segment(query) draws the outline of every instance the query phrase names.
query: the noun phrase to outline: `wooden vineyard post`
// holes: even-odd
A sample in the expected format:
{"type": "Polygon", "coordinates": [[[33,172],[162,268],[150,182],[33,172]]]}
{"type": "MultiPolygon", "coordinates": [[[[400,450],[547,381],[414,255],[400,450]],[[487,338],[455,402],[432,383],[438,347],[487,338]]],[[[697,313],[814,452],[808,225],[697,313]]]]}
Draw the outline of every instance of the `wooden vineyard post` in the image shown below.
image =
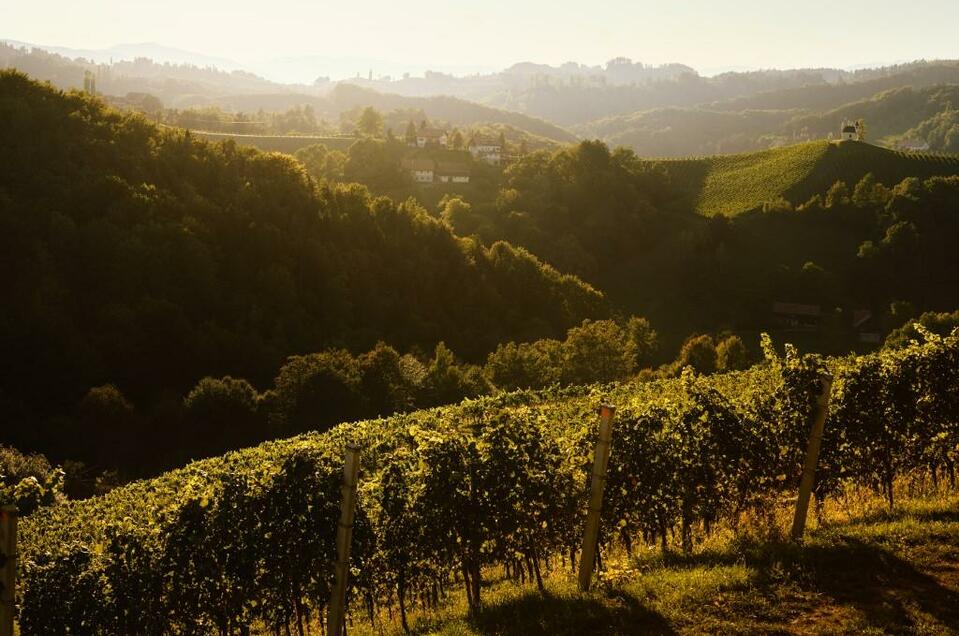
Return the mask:
{"type": "Polygon", "coordinates": [[[337,560],[335,568],[335,580],[328,615],[328,636],[340,636],[344,631],[346,593],[348,584],[349,562],[354,516],[360,453],[360,447],[351,444],[346,446],[344,465],[341,510],[337,531],[337,560]]]}
{"type": "Polygon", "coordinates": [[[0,636],[13,636],[17,561],[17,507],[10,505],[0,506],[0,636]]]}
{"type": "Polygon", "coordinates": [[[831,375],[822,375],[821,380],[822,391],[817,399],[817,407],[810,434],[799,489],[791,535],[794,542],[802,539],[804,533],[809,503],[814,483],[825,423],[828,414],[832,379],[831,375]]]}
{"type": "Polygon", "coordinates": [[[615,411],[615,407],[608,405],[601,405],[600,410],[599,432],[594,454],[588,512],[584,531],[578,580],[580,590],[584,592],[589,590],[596,557],[600,524],[600,516],[610,453],[612,424],[615,411]]]}

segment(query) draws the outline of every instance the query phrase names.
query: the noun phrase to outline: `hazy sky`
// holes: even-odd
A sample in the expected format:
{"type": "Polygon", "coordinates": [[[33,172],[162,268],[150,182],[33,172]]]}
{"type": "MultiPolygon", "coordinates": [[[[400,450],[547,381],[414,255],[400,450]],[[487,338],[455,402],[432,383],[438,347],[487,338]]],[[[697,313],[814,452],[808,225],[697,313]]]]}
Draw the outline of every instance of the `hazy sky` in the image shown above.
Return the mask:
{"type": "Polygon", "coordinates": [[[40,0],[1,0],[0,37],[41,44],[83,48],[104,48],[118,43],[153,42],[250,63],[275,58],[310,55],[387,60],[411,64],[411,70],[425,66],[497,69],[518,61],[602,63],[617,55],[649,63],[679,61],[703,70],[731,67],[851,66],[927,58],[959,58],[959,0],[793,0],[697,1],[597,0],[421,0],[413,3],[394,0],[255,0],[40,0]]]}

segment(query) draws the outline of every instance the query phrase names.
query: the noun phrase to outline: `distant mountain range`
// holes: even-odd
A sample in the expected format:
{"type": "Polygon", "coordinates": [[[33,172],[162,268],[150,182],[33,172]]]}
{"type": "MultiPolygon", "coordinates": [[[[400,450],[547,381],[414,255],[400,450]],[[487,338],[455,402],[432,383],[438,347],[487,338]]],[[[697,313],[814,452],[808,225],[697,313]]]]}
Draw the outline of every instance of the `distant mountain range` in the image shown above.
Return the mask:
{"type": "Polygon", "coordinates": [[[212,67],[225,71],[245,70],[243,65],[233,60],[175,48],[156,43],[124,43],[101,49],[80,49],[22,42],[0,38],[0,42],[19,48],[36,48],[73,59],[82,58],[98,64],[109,64],[122,61],[132,61],[138,58],[147,58],[159,63],[184,64],[196,66],[201,68],[212,67]]]}
{"type": "Polygon", "coordinates": [[[307,105],[327,122],[337,122],[343,112],[370,105],[387,113],[403,111],[404,121],[421,116],[463,126],[497,122],[561,144],[580,138],[599,138],[613,146],[624,145],[644,156],[675,157],[761,150],[798,141],[824,139],[846,118],[867,117],[871,141],[890,146],[914,147],[942,152],[959,152],[959,122],[952,88],[959,84],[959,61],[927,61],[853,70],[830,68],[723,72],[709,77],[684,64],[647,65],[618,57],[599,67],[570,62],[556,66],[522,61],[498,72],[481,69],[431,69],[420,75],[401,73],[404,65],[360,58],[293,57],[246,67],[238,62],[152,43],[124,44],[100,50],[84,50],[9,41],[0,44],[0,67],[13,67],[63,88],[81,88],[85,71],[97,72],[97,89],[106,95],[152,94],[170,109],[214,107],[230,112],[276,112],[307,105]],[[301,83],[280,83],[265,78],[278,74],[285,78],[313,78],[301,83]],[[335,81],[336,71],[349,68],[350,78],[335,81]]]}
{"type": "Polygon", "coordinates": [[[274,82],[289,84],[311,84],[319,77],[338,79],[357,77],[368,77],[371,70],[378,79],[386,76],[400,78],[405,74],[422,75],[428,71],[464,75],[486,74],[497,72],[495,68],[485,65],[454,65],[401,62],[358,56],[324,56],[320,55],[288,56],[266,59],[240,61],[167,46],[153,42],[120,44],[100,49],[81,49],[25,42],[0,38],[0,42],[17,47],[36,48],[72,59],[81,58],[100,64],[109,64],[122,61],[132,61],[138,58],[148,58],[158,63],[185,64],[202,68],[213,67],[222,71],[245,71],[257,74],[274,82]]]}

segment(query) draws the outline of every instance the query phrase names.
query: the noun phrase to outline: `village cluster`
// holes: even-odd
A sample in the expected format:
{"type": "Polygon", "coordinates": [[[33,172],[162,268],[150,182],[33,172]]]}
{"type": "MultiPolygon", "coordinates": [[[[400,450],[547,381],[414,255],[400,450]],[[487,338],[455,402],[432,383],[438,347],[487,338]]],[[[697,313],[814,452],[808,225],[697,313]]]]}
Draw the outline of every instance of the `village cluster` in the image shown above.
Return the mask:
{"type": "MultiPolygon", "coordinates": [[[[427,157],[417,157],[405,160],[404,167],[408,170],[414,182],[423,184],[442,183],[464,184],[470,181],[471,171],[468,163],[454,160],[439,160],[427,157]]],[[[476,135],[467,144],[466,149],[475,160],[498,166],[503,162],[503,141],[492,136],[476,135]]],[[[416,131],[415,141],[411,136],[407,143],[411,148],[426,149],[451,149],[451,134],[442,128],[422,127],[416,131]]]]}

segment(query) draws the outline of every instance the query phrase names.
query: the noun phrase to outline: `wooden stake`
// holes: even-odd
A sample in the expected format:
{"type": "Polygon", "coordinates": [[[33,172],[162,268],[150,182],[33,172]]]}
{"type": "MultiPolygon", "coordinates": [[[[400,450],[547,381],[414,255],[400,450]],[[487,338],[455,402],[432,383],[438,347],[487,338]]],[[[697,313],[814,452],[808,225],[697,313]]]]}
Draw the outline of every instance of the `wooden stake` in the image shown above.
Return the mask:
{"type": "Polygon", "coordinates": [[[0,617],[0,636],[13,636],[14,622],[17,561],[17,507],[10,505],[0,506],[0,563],[0,617]]]}
{"type": "Polygon", "coordinates": [[[349,568],[349,560],[353,526],[360,453],[360,447],[353,445],[347,445],[344,460],[341,513],[337,531],[337,560],[335,570],[335,581],[328,614],[328,636],[339,636],[344,633],[345,621],[345,607],[349,568]]]}
{"type": "Polygon", "coordinates": [[[823,434],[825,421],[828,415],[832,378],[829,374],[821,377],[822,390],[817,400],[817,408],[811,429],[799,490],[791,534],[793,541],[800,541],[803,537],[810,498],[812,492],[823,434]]]}
{"type": "Polygon", "coordinates": [[[612,423],[615,412],[615,407],[608,405],[601,405],[600,410],[599,432],[594,454],[589,505],[582,546],[578,580],[580,590],[585,592],[589,590],[596,557],[600,524],[600,516],[610,452],[612,423]]]}

